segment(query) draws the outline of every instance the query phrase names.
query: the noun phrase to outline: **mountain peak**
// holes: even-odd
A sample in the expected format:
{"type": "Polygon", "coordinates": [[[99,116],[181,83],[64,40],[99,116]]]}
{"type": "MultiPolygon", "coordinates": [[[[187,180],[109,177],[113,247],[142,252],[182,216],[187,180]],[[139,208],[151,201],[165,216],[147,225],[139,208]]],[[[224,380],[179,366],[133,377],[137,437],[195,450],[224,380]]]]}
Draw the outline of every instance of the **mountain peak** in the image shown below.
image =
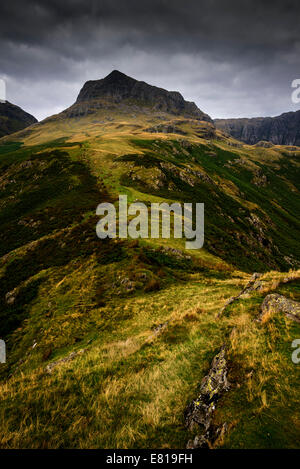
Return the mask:
{"type": "Polygon", "coordinates": [[[135,105],[142,109],[150,107],[154,111],[159,111],[178,115],[182,115],[196,119],[212,122],[209,116],[205,114],[192,102],[185,101],[181,94],[175,91],[168,91],[162,88],[150,85],[143,81],[139,81],[117,70],[113,70],[109,75],[102,79],[98,80],[87,81],[84,85],[79,94],[75,104],[86,104],[97,101],[102,103],[102,107],[108,105],[118,105],[121,103],[130,106],[135,105]]]}
{"type": "Polygon", "coordinates": [[[133,80],[135,79],[131,78],[125,74],[121,72],[118,70],[114,70],[108,74],[104,79],[105,80],[115,80],[117,81],[126,79],[130,78],[129,79],[133,80]]]}

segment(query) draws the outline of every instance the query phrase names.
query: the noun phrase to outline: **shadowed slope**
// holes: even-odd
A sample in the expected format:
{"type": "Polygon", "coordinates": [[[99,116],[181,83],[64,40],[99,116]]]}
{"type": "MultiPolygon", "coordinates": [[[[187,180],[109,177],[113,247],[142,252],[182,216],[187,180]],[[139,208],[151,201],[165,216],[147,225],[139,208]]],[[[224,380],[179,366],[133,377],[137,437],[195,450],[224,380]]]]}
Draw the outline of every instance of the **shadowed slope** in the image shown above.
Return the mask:
{"type": "Polygon", "coordinates": [[[29,114],[24,111],[19,107],[8,102],[0,102],[0,138],[6,135],[8,135],[23,129],[37,122],[39,122],[33,116],[29,114]]]}

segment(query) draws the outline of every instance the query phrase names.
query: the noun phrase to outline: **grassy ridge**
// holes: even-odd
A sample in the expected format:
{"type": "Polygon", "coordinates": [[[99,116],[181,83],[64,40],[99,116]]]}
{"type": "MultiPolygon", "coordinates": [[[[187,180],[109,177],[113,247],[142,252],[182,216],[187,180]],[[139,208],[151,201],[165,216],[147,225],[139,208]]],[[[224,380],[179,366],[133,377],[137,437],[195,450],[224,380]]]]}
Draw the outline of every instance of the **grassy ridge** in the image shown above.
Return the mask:
{"type": "Polygon", "coordinates": [[[269,269],[286,270],[300,262],[298,209],[299,205],[297,154],[286,157],[284,149],[256,150],[232,146],[232,140],[218,138],[211,140],[195,135],[187,120],[182,124],[186,136],[156,134],[155,138],[141,128],[153,125],[143,116],[137,129],[131,122],[115,122],[114,114],[103,126],[89,120],[69,125],[60,120],[43,124],[21,141],[5,139],[0,146],[0,218],[2,225],[0,271],[0,334],[8,343],[8,363],[0,368],[0,447],[48,448],[70,447],[115,448],[184,448],[189,437],[184,426],[183,415],[186,404],[197,395],[197,386],[208,370],[212,359],[224,342],[229,348],[231,390],[221,401],[215,416],[216,425],[228,421],[230,429],[225,439],[216,443],[225,447],[298,447],[299,422],[295,416],[298,408],[296,383],[298,370],[291,360],[290,343],[299,336],[299,326],[282,317],[272,317],[264,324],[255,323],[265,294],[274,290],[298,300],[299,284],[297,280],[283,287],[280,281],[286,274],[269,269]],[[196,252],[185,252],[183,240],[99,240],[95,234],[95,207],[102,201],[116,201],[119,193],[126,193],[130,201],[205,202],[205,248],[196,252]],[[253,270],[263,270],[263,290],[233,304],[219,320],[216,315],[227,299],[242,290],[253,270]]]}

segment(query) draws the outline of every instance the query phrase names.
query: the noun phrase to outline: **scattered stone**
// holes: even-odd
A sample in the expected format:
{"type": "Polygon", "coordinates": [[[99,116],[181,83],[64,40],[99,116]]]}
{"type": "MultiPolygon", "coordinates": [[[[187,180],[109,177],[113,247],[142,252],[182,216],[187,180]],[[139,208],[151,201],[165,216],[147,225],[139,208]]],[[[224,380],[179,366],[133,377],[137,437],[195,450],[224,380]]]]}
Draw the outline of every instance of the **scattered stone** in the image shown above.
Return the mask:
{"type": "Polygon", "coordinates": [[[191,260],[191,256],[182,251],[178,249],[167,247],[163,247],[162,246],[161,251],[166,254],[178,258],[176,259],[180,259],[191,260]]]}
{"type": "Polygon", "coordinates": [[[300,267],[300,265],[299,261],[298,261],[291,255],[289,256],[284,256],[284,259],[286,263],[292,267],[292,268],[297,269],[300,267]]]}
{"type": "Polygon", "coordinates": [[[153,334],[152,334],[148,337],[147,342],[149,343],[162,333],[167,327],[169,323],[169,321],[164,322],[166,323],[162,323],[157,326],[156,326],[151,330],[153,330],[153,334]]]}
{"type": "Polygon", "coordinates": [[[267,314],[274,313],[284,313],[288,317],[293,320],[300,323],[300,303],[296,301],[289,299],[282,295],[276,294],[268,294],[265,298],[262,304],[261,309],[261,315],[258,321],[263,321],[267,314]]]}
{"type": "Polygon", "coordinates": [[[131,281],[129,278],[125,277],[120,281],[120,284],[126,291],[131,292],[135,290],[135,282],[131,281]]]}
{"type": "Polygon", "coordinates": [[[165,329],[166,329],[167,325],[168,325],[168,321],[164,322],[166,323],[162,323],[157,326],[153,329],[154,335],[158,335],[159,334],[165,329]]]}
{"type": "Polygon", "coordinates": [[[9,292],[6,293],[5,298],[7,304],[10,305],[14,303],[16,299],[16,293],[13,289],[13,291],[9,292]]]}
{"type": "Polygon", "coordinates": [[[72,352],[72,353],[65,357],[61,359],[51,363],[46,366],[46,370],[50,375],[56,367],[61,364],[66,363],[71,361],[78,356],[82,354],[87,350],[85,349],[80,349],[82,350],[72,352]]]}
{"type": "Polygon", "coordinates": [[[268,183],[267,177],[266,176],[262,171],[261,169],[257,169],[256,171],[255,169],[254,175],[252,181],[252,183],[258,187],[265,187],[268,183]]]}

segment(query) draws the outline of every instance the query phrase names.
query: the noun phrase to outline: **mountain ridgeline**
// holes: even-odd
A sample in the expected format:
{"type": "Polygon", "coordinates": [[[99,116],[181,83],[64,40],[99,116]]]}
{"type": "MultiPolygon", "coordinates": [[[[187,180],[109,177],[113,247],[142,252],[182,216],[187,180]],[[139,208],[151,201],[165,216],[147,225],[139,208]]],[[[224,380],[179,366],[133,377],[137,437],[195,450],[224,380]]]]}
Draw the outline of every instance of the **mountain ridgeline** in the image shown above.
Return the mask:
{"type": "Polygon", "coordinates": [[[273,117],[244,118],[230,119],[215,119],[214,122],[217,128],[227,133],[236,139],[240,140],[248,144],[256,144],[262,141],[267,141],[277,145],[300,146],[300,110],[295,112],[290,112],[284,113],[279,116],[273,117]]]}
{"type": "Polygon", "coordinates": [[[132,78],[116,70],[103,79],[86,82],[80,92],[75,104],[69,110],[69,115],[91,110],[92,104],[104,107],[108,105],[121,107],[126,105],[133,110],[135,106],[138,109],[142,108],[149,111],[159,111],[193,118],[205,121],[212,122],[211,118],[206,114],[199,110],[195,103],[186,101],[179,92],[166,90],[132,78]]]}
{"type": "Polygon", "coordinates": [[[19,107],[8,102],[0,102],[0,138],[6,135],[12,134],[29,126],[33,124],[38,122],[36,118],[31,115],[23,110],[19,107]]]}

